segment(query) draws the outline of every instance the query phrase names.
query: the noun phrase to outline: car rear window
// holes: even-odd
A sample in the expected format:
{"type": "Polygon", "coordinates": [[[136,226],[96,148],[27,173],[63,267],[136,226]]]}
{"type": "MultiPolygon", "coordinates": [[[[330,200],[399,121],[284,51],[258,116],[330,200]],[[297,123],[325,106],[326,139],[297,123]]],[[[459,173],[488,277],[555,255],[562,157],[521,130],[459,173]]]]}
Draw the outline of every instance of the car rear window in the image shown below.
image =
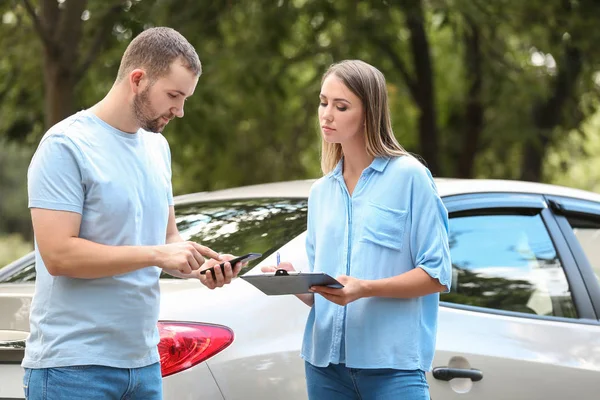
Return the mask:
{"type": "MultiPolygon", "coordinates": [[[[249,262],[248,266],[241,272],[243,274],[263,259],[306,230],[307,199],[250,199],[248,200],[222,201],[205,203],[199,203],[176,207],[176,221],[182,237],[187,240],[192,240],[209,247],[218,252],[239,255],[254,252],[263,253],[262,258],[249,262]]],[[[160,278],[174,278],[164,272],[160,278]]]]}

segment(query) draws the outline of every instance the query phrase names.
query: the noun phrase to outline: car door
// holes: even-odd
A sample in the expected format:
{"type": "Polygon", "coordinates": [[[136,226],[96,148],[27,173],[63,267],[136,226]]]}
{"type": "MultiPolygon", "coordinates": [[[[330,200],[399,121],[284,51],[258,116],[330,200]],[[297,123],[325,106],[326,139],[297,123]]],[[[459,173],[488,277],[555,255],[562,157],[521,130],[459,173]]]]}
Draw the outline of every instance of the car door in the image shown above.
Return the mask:
{"type": "Polygon", "coordinates": [[[534,400],[571,398],[584,399],[597,398],[598,379],[600,370],[600,325],[583,276],[548,202],[543,196],[499,193],[455,196],[444,199],[449,212],[449,237],[453,268],[452,292],[442,295],[436,350],[432,373],[428,374],[432,399],[534,400]]]}
{"type": "Polygon", "coordinates": [[[0,277],[0,399],[24,399],[24,394],[22,384],[23,370],[20,365],[24,355],[25,341],[29,332],[29,313],[33,291],[33,284],[27,283],[35,278],[34,256],[30,254],[3,268],[0,277]]]}

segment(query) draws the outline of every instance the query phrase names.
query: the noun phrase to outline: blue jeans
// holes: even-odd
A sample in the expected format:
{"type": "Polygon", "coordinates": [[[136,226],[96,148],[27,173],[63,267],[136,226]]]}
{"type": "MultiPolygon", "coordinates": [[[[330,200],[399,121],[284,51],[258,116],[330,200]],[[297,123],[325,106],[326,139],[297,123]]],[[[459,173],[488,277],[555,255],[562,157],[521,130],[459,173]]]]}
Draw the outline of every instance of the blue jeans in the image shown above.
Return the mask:
{"type": "Polygon", "coordinates": [[[148,366],[139,368],[127,369],[91,365],[40,369],[30,369],[26,368],[23,382],[25,398],[29,400],[63,400],[88,399],[127,400],[131,399],[158,400],[162,399],[162,379],[159,362],[148,366]]]}
{"type": "Polygon", "coordinates": [[[348,368],[343,364],[331,364],[326,368],[316,367],[305,361],[305,368],[308,394],[309,400],[333,400],[344,399],[367,400],[429,400],[429,387],[423,371],[419,370],[373,369],[362,369],[348,368]]]}

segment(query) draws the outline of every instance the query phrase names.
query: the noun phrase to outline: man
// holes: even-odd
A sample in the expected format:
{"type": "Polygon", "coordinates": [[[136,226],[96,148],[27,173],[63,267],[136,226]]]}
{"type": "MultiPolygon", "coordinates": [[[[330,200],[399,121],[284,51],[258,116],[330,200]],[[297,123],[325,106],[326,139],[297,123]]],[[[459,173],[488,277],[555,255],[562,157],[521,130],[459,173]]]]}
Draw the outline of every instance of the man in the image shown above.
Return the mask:
{"type": "Polygon", "coordinates": [[[29,399],[159,399],[163,396],[158,351],[159,276],[162,270],[179,277],[197,277],[210,289],[228,284],[243,266],[226,264],[223,272],[216,267],[216,281],[211,274],[201,275],[199,271],[231,259],[197,243],[182,241],[175,222],[171,181],[170,151],[166,140],[160,133],[172,118],[184,116],[184,101],[193,94],[201,72],[201,65],[195,50],[185,38],[173,29],[161,27],[145,30],[131,42],[123,55],[116,80],[106,97],[89,109],[80,112],[56,124],[44,135],[31,162],[28,175],[29,204],[34,228],[37,278],[30,319],[31,329],[23,362],[25,395],[29,399]]]}

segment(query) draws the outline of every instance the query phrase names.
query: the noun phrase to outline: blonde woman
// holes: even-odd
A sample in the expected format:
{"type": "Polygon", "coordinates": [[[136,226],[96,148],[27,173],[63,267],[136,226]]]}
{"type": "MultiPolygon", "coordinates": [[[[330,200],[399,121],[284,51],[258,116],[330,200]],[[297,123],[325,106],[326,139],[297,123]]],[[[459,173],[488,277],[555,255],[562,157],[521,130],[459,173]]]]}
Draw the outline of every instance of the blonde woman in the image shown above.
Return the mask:
{"type": "MultiPolygon", "coordinates": [[[[309,197],[306,247],[310,270],[325,272],[337,278],[345,288],[312,287],[311,293],[297,296],[312,308],[307,322],[302,351],[305,362],[307,387],[309,399],[396,399],[419,400],[430,399],[425,374],[431,367],[435,344],[439,298],[439,293],[450,289],[451,267],[448,240],[448,217],[429,170],[404,150],[395,138],[391,126],[385,79],[380,71],[363,61],[347,60],[331,66],[323,76],[318,113],[322,136],[322,167],[324,176],[313,185],[309,197]]],[[[293,270],[291,263],[281,263],[279,268],[293,270]]],[[[263,267],[264,272],[274,271],[275,267],[263,267]]]]}

